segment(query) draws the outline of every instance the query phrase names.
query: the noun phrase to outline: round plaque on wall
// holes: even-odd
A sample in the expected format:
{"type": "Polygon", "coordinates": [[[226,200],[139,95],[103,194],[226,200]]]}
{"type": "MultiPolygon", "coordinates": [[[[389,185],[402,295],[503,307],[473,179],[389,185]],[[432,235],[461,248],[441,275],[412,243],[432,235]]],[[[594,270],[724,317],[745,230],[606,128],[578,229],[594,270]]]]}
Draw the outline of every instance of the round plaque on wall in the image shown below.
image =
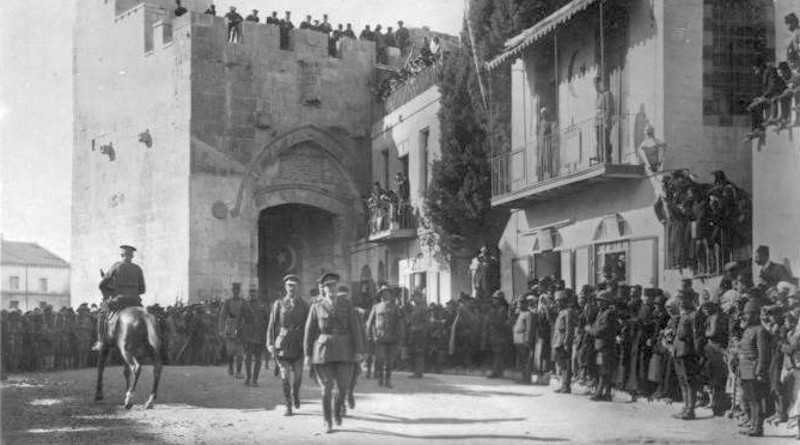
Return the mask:
{"type": "Polygon", "coordinates": [[[212,206],[212,213],[215,218],[220,219],[225,219],[228,214],[228,209],[225,203],[220,201],[216,201],[212,206]]]}

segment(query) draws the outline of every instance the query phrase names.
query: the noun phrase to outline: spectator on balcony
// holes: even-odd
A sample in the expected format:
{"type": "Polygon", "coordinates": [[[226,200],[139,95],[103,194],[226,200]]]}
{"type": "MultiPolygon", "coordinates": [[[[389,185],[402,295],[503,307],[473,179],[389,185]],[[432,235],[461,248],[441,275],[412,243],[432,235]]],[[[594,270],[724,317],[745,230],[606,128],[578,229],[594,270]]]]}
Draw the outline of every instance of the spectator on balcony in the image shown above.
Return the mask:
{"type": "Polygon", "coordinates": [[[181,5],[181,1],[180,0],[176,0],[176,7],[174,11],[174,15],[177,17],[181,16],[187,13],[188,11],[186,8],[181,5]]]}
{"type": "Polygon", "coordinates": [[[251,14],[246,17],[245,21],[255,22],[257,23],[261,20],[258,16],[258,11],[257,9],[253,9],[251,14]]]}
{"type": "Polygon", "coordinates": [[[611,130],[613,122],[614,108],[614,99],[611,93],[606,87],[601,76],[596,76],[594,80],[597,96],[595,104],[595,123],[597,146],[597,153],[598,161],[604,163],[609,163],[613,161],[612,157],[611,130]]]}
{"type": "Polygon", "coordinates": [[[768,288],[774,287],[781,282],[795,282],[789,271],[783,265],[770,261],[770,251],[768,246],[761,245],[755,250],[754,261],[758,269],[759,285],[768,288]]]}
{"type": "Polygon", "coordinates": [[[211,4],[208,9],[203,14],[215,16],[217,15],[216,8],[214,4],[211,4]]]}
{"type": "Polygon", "coordinates": [[[397,47],[397,44],[394,32],[393,33],[393,29],[390,25],[387,29],[386,33],[384,36],[384,40],[386,47],[397,47]]]}
{"type": "Polygon", "coordinates": [[[555,149],[557,149],[557,144],[555,143],[556,125],[552,120],[548,107],[541,107],[537,124],[537,176],[539,181],[555,176],[552,167],[553,163],[551,159],[556,156],[555,149]]]}
{"type": "Polygon", "coordinates": [[[370,25],[365,25],[365,27],[360,34],[359,37],[360,40],[374,41],[374,34],[372,30],[370,29],[370,25]]]}
{"type": "MultiPolygon", "coordinates": [[[[785,90],[786,86],[782,79],[778,75],[776,68],[768,65],[762,57],[759,57],[753,62],[752,67],[754,74],[760,78],[762,86],[762,94],[752,100],[748,107],[751,114],[751,131],[745,139],[750,140],[762,136],[765,129],[764,115],[773,98],[779,95],[785,90]]],[[[770,124],[776,112],[777,104],[772,104],[770,117],[766,123],[770,124]]]]}
{"type": "Polygon", "coordinates": [[[401,54],[405,54],[408,46],[410,42],[410,35],[408,30],[404,27],[404,23],[401,19],[397,22],[398,28],[395,34],[395,39],[397,46],[401,51],[401,54]]]}
{"type": "Polygon", "coordinates": [[[279,25],[280,23],[280,18],[279,20],[277,11],[272,11],[272,15],[267,18],[266,21],[267,24],[279,25]]]}
{"type": "Polygon", "coordinates": [[[235,7],[231,6],[228,13],[225,14],[225,18],[227,19],[228,23],[228,43],[240,43],[242,34],[241,31],[241,24],[243,20],[242,16],[238,14],[235,7]]]}
{"type": "Polygon", "coordinates": [[[785,61],[779,64],[777,68],[779,75],[786,85],[786,89],[772,100],[780,104],[780,116],[777,130],[778,132],[791,125],[800,125],[800,70],[792,70],[789,62],[785,61]],[[792,108],[794,108],[796,115],[793,123],[791,118],[792,108]]]}
{"type": "Polygon", "coordinates": [[[784,21],[790,34],[790,38],[787,45],[787,61],[796,65],[800,65],[800,20],[795,13],[791,13],[785,16],[784,21]]]}
{"type": "Polygon", "coordinates": [[[438,37],[439,36],[434,36],[431,41],[430,44],[429,48],[431,53],[432,59],[435,61],[439,59],[441,55],[441,50],[440,41],[438,37]]]}
{"type": "Polygon", "coordinates": [[[410,187],[408,179],[403,172],[397,172],[395,180],[396,180],[397,190],[398,196],[402,205],[408,205],[410,197],[410,187]]]}
{"type": "Polygon", "coordinates": [[[318,25],[318,31],[323,33],[330,34],[332,31],[332,27],[328,20],[328,16],[327,14],[323,14],[323,19],[322,23],[318,25]]]}
{"type": "Polygon", "coordinates": [[[354,32],[350,23],[347,23],[346,28],[342,34],[342,36],[348,38],[352,39],[356,39],[356,36],[354,32]]]}

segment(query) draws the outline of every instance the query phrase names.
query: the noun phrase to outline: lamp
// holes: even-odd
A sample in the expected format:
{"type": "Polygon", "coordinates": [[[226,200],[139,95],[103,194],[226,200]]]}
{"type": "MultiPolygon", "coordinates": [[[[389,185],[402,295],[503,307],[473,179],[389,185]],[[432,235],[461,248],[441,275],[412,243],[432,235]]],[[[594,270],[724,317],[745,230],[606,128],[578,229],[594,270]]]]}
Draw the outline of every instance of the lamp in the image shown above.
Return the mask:
{"type": "Polygon", "coordinates": [[[651,172],[655,173],[661,170],[666,144],[655,137],[654,132],[654,128],[648,124],[645,130],[645,138],[640,145],[639,149],[651,172]]]}

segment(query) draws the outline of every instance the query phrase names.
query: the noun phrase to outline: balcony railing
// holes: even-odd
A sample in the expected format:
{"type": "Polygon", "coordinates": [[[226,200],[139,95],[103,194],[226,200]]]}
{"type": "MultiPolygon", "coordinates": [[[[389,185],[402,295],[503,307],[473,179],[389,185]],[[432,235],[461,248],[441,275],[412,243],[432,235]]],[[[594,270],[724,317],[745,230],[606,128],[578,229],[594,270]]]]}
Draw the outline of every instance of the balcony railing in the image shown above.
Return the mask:
{"type": "Polygon", "coordinates": [[[617,115],[608,123],[591,118],[560,128],[553,125],[541,129],[537,138],[509,153],[499,154],[491,159],[492,176],[492,194],[493,200],[509,198],[516,194],[523,193],[529,195],[551,190],[595,176],[624,177],[640,177],[644,169],[639,164],[634,148],[633,133],[628,115],[617,115]]]}
{"type": "Polygon", "coordinates": [[[413,208],[408,203],[396,202],[392,202],[385,205],[378,205],[374,206],[369,209],[369,240],[374,242],[398,239],[404,239],[416,237],[416,218],[413,208]]]}

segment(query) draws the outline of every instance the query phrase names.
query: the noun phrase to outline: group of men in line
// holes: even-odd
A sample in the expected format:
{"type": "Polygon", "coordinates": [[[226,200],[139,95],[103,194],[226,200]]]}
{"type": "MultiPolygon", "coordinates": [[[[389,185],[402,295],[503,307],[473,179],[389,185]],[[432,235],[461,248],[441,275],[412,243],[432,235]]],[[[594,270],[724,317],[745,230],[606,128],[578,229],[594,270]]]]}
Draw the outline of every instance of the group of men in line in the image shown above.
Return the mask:
{"type": "Polygon", "coordinates": [[[783,266],[769,261],[769,248],[761,245],[754,254],[759,281],[754,285],[749,264],[730,263],[717,290],[702,289],[700,293],[692,289],[692,281],[687,278],[672,298],[660,289],[621,285],[612,271],[598,287],[583,286],[577,295],[554,280],[536,281],[528,292],[515,301],[513,336],[523,383],[546,383],[550,371],[559,377],[558,393],[571,393],[573,381],[586,386],[592,401],[612,401],[612,389],[629,393],[633,402],[641,395],[653,400],[664,398],[683,402],[683,410],[674,417],[684,420],[695,420],[697,406],[708,406],[716,416],[740,417],[743,434],[754,437],[763,436],[765,419],[774,423],[796,422],[800,413],[800,336],[800,294],[791,275],[783,266]]]}
{"type": "Polygon", "coordinates": [[[269,308],[254,299],[245,300],[240,297],[240,283],[232,283],[232,296],[223,303],[219,318],[219,333],[225,340],[228,357],[228,374],[245,381],[245,385],[256,386],[262,351],[266,350],[274,359],[281,378],[285,404],[285,415],[290,416],[302,405],[299,394],[302,383],[304,366],[315,376],[322,390],[323,410],[326,431],[330,432],[335,424],[340,426],[346,411],[345,401],[351,410],[355,407],[354,389],[362,372],[361,362],[367,362],[368,379],[372,377],[371,363],[374,356],[374,375],[381,387],[392,388],[392,371],[402,345],[408,345],[414,368],[411,378],[422,378],[429,333],[429,317],[427,305],[421,293],[416,293],[411,303],[404,309],[397,305],[395,292],[385,285],[378,292],[379,301],[367,309],[354,304],[348,287],[339,285],[340,277],[334,273],[325,273],[319,279],[310,305],[299,295],[300,279],[294,275],[284,277],[281,295],[269,308]],[[240,372],[244,363],[246,377],[240,372]]]}

